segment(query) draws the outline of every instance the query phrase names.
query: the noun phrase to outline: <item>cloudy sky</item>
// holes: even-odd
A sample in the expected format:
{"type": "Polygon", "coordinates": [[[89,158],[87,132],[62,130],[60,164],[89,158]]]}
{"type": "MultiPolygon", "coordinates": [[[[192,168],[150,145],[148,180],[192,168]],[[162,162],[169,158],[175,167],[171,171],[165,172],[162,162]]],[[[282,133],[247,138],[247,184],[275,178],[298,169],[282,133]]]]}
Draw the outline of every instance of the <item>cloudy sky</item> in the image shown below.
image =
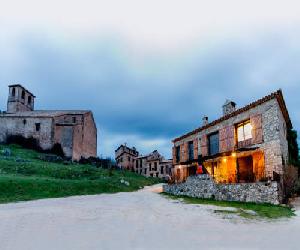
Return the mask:
{"type": "Polygon", "coordinates": [[[1,3],[0,14],[0,88],[0,109],[6,109],[7,85],[20,82],[37,95],[36,109],[93,109],[99,132],[98,153],[103,156],[113,156],[115,148],[121,143],[127,142],[130,146],[134,145],[144,154],[157,149],[167,157],[171,157],[171,139],[199,126],[203,115],[208,115],[210,120],[218,118],[221,114],[221,107],[227,97],[235,101],[240,107],[282,87],[295,129],[300,129],[300,34],[300,1],[253,0],[249,1],[231,0],[222,1],[186,0],[99,0],[71,1],[65,0],[37,1],[31,0],[23,1],[9,0],[1,3]]]}

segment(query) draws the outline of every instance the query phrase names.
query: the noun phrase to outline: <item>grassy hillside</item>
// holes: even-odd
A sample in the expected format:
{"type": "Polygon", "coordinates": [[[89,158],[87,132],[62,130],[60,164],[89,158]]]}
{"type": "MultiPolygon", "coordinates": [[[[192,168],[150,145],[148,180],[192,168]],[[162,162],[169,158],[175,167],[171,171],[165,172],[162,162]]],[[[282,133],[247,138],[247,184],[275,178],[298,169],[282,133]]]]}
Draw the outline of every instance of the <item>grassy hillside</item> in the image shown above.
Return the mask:
{"type": "Polygon", "coordinates": [[[74,163],[67,165],[60,163],[52,163],[44,161],[40,159],[43,154],[30,150],[24,149],[16,145],[4,146],[0,145],[0,203],[38,199],[45,198],[62,197],[74,195],[82,195],[93,194],[110,193],[134,191],[147,185],[152,185],[160,181],[154,178],[147,178],[128,171],[119,171],[115,170],[111,172],[106,169],[97,168],[90,165],[82,165],[74,163]],[[8,148],[11,152],[10,156],[5,156],[4,149],[8,148]]]}

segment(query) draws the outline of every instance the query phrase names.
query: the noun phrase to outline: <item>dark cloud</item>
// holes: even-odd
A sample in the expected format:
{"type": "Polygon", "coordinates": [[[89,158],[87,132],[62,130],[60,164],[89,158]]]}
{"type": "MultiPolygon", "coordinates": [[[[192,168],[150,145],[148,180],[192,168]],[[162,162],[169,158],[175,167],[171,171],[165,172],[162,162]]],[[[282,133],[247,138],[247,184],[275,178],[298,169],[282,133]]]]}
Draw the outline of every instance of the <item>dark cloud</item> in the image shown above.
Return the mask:
{"type": "MultiPolygon", "coordinates": [[[[294,125],[298,129],[300,125],[299,112],[297,108],[299,104],[298,94],[300,90],[298,66],[300,62],[300,51],[279,36],[275,41],[261,37],[254,43],[246,43],[242,40],[237,40],[232,43],[222,43],[203,52],[203,48],[189,48],[172,55],[161,53],[143,54],[127,47],[113,38],[100,38],[96,41],[62,40],[33,35],[21,39],[13,45],[17,53],[10,57],[9,52],[0,62],[3,72],[0,76],[1,90],[1,107],[5,107],[6,101],[7,85],[13,82],[23,83],[37,95],[36,109],[93,109],[99,129],[99,153],[112,156],[114,147],[127,140],[138,146],[145,152],[158,148],[170,158],[170,143],[171,139],[201,125],[201,119],[204,114],[209,116],[210,120],[218,118],[221,114],[221,107],[227,97],[232,99],[242,106],[279,88],[283,89],[294,125]]],[[[0,44],[0,52],[6,49],[7,44],[0,44]]]]}

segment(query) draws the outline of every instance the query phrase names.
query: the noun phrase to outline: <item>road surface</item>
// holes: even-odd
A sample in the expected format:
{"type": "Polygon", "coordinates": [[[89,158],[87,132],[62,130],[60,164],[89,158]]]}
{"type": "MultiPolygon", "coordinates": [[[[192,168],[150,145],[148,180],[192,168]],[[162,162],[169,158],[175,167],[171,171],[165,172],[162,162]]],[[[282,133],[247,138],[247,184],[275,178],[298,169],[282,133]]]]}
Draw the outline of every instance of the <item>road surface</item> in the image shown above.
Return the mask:
{"type": "Polygon", "coordinates": [[[247,249],[300,249],[300,212],[297,210],[297,218],[278,220],[272,222],[268,221],[249,221],[239,218],[225,218],[212,212],[215,207],[209,206],[183,204],[179,202],[170,200],[152,191],[158,191],[151,187],[137,192],[73,197],[58,199],[49,199],[11,204],[0,205],[0,250],[82,250],[123,249],[173,249],[211,249],[215,250],[220,249],[236,250],[247,249]]]}

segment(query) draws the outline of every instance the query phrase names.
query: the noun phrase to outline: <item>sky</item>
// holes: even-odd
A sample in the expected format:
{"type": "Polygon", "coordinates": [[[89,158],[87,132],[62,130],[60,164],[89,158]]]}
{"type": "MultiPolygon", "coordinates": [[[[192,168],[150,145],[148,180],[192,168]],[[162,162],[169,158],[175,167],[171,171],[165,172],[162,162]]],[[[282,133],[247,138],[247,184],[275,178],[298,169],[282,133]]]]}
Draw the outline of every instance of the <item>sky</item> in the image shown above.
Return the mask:
{"type": "Polygon", "coordinates": [[[23,1],[10,0],[5,2],[1,0],[0,17],[0,109],[5,111],[9,84],[18,83],[23,85],[36,95],[36,109],[85,109],[92,110],[98,127],[98,155],[104,157],[114,157],[114,151],[122,142],[135,147],[144,155],[157,149],[167,158],[171,157],[172,139],[200,126],[204,115],[208,115],[210,122],[222,115],[222,106],[226,99],[231,99],[241,107],[280,88],[282,88],[294,127],[299,132],[300,126],[299,94],[300,90],[300,5],[297,1],[255,0],[250,1],[158,0],[100,0],[70,1],[66,0],[38,1],[31,0],[23,1]]]}

